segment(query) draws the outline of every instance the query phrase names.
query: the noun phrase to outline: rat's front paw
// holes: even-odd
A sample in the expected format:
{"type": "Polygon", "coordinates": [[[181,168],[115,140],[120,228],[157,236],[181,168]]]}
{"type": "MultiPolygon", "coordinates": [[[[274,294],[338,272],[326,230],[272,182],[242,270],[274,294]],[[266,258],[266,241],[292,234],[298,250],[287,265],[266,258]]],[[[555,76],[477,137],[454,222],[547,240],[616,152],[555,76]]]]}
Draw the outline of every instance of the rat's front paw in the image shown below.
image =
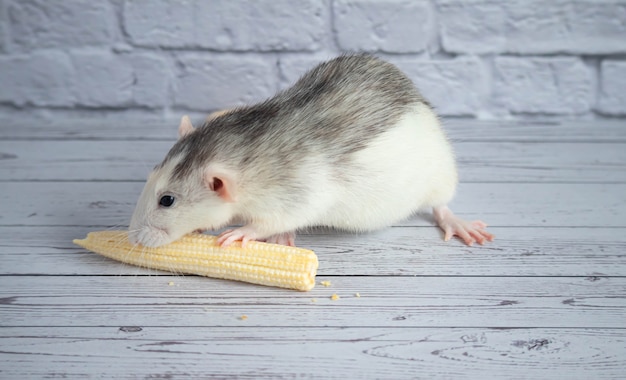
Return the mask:
{"type": "Polygon", "coordinates": [[[252,227],[248,226],[244,226],[233,230],[229,230],[225,231],[219,235],[217,241],[220,246],[226,247],[237,241],[241,241],[244,248],[248,241],[257,240],[257,235],[256,230],[252,227]]]}
{"type": "Polygon", "coordinates": [[[271,236],[266,239],[266,242],[269,243],[290,246],[295,246],[295,232],[286,232],[284,233],[276,234],[271,236]]]}

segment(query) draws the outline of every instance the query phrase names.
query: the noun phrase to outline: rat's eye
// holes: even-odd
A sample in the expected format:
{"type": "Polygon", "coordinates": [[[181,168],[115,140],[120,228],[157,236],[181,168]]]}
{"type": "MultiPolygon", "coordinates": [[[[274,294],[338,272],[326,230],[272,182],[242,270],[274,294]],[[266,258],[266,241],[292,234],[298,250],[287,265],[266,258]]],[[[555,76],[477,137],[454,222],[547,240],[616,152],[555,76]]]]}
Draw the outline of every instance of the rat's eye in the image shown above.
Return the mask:
{"type": "Polygon", "coordinates": [[[161,197],[159,201],[159,205],[165,207],[171,207],[174,203],[175,199],[176,198],[170,195],[165,195],[161,197]]]}

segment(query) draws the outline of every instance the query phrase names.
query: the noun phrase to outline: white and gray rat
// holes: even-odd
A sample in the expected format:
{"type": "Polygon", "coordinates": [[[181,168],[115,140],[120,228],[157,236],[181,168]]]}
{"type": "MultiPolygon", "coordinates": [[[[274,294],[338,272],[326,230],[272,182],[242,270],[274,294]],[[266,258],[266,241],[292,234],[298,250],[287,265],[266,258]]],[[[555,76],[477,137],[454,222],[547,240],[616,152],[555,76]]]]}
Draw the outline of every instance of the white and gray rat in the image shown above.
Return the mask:
{"type": "Polygon", "coordinates": [[[458,180],[453,151],[432,108],[417,90],[409,78],[393,65],[375,57],[362,55],[344,55],[319,65],[304,75],[290,88],[259,104],[237,108],[209,118],[200,128],[194,129],[188,117],[183,117],[179,127],[179,139],[164,159],[149,176],[132,217],[129,230],[129,241],[151,247],[167,244],[195,230],[215,230],[234,223],[244,225],[220,234],[219,243],[226,246],[236,241],[262,240],[293,246],[296,230],[312,226],[325,226],[351,231],[367,231],[389,226],[422,209],[431,208],[446,240],[457,234],[467,245],[494,239],[482,221],[467,222],[455,216],[447,206],[454,195],[458,180]]]}

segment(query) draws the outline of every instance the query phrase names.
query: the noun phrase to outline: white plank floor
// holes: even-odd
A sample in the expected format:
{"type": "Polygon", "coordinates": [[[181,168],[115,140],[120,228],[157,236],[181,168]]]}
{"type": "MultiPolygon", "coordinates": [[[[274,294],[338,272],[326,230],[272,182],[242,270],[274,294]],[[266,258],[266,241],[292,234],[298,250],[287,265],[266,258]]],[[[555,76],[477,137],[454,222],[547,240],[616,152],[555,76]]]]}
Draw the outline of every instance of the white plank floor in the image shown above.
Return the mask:
{"type": "Polygon", "coordinates": [[[360,236],[324,230],[315,230],[299,235],[298,244],[316,250],[320,260],[318,280],[331,280],[332,287],[319,286],[307,293],[190,276],[179,276],[122,265],[75,247],[70,241],[92,230],[126,226],[146,173],[160,160],[175,138],[175,122],[90,122],[62,121],[45,124],[0,123],[0,187],[4,202],[0,208],[0,379],[60,378],[333,378],[354,379],[377,378],[511,378],[626,379],[626,121],[544,123],[452,121],[446,124],[456,148],[463,182],[452,206],[461,216],[487,220],[498,240],[485,246],[467,247],[456,241],[445,243],[428,215],[419,215],[386,230],[360,236]],[[342,297],[337,302],[329,299],[334,292],[342,297]]]}

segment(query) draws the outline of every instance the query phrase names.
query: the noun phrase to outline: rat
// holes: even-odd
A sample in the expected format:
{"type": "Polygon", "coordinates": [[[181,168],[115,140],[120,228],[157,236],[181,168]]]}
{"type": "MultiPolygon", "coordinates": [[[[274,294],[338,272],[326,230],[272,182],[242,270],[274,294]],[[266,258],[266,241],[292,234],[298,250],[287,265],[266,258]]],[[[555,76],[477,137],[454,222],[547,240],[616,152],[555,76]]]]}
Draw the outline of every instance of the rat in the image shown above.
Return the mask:
{"type": "Polygon", "coordinates": [[[456,216],[447,206],[454,196],[458,181],[454,152],[432,107],[406,75],[393,64],[371,55],[353,54],[341,56],[320,64],[305,74],[291,87],[262,102],[213,114],[195,129],[187,115],[182,117],[178,130],[179,138],[162,161],[150,174],[131,218],[128,237],[132,243],[152,247],[167,244],[193,231],[216,230],[235,223],[242,226],[222,232],[218,238],[219,245],[227,246],[239,240],[243,245],[252,240],[294,246],[296,230],[314,226],[322,226],[350,231],[363,232],[387,227],[421,210],[432,209],[435,221],[444,232],[444,241],[458,235],[467,245],[494,240],[482,221],[466,221],[456,216]]]}

